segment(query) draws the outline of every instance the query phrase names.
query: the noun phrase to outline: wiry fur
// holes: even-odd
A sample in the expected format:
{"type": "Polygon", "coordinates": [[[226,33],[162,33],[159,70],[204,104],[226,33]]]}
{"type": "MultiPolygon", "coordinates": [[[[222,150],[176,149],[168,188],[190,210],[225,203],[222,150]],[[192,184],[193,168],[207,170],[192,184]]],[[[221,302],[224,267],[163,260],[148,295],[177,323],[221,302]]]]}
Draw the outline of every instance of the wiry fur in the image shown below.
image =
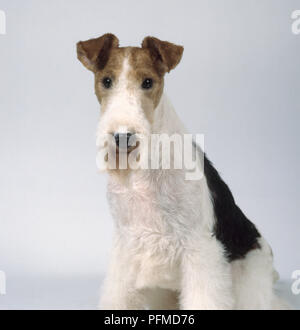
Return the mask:
{"type": "MultiPolygon", "coordinates": [[[[243,247],[243,254],[229,259],[226,245],[221,232],[216,232],[217,215],[214,208],[212,192],[205,175],[201,180],[189,181],[185,180],[185,170],[148,170],[138,169],[126,171],[124,176],[120,171],[109,171],[108,199],[115,223],[115,230],[109,268],[103,287],[100,309],[176,309],[269,309],[287,307],[273,293],[274,271],[271,250],[263,238],[257,235],[253,246],[243,247]]],[[[124,129],[146,134],[154,133],[185,134],[185,129],[167,98],[163,94],[159,99],[159,103],[155,104],[154,94],[146,99],[144,93],[134,84],[138,76],[131,71],[141,69],[132,65],[132,61],[134,49],[125,49],[118,57],[122,64],[109,97],[100,89],[98,97],[104,107],[98,130],[97,145],[102,148],[101,135],[106,132],[114,132],[124,129]]],[[[179,62],[182,52],[178,47],[169,43],[164,45],[157,39],[147,37],[142,46],[156,48],[140,56],[149,56],[168,72],[179,62]],[[171,47],[171,53],[160,53],[165,51],[169,52],[171,47]]],[[[82,61],[91,65],[84,54],[82,61]]],[[[202,170],[203,163],[199,162],[197,166],[202,170]]],[[[82,56],[82,44],[80,44],[80,56],[82,56]]],[[[104,75],[102,70],[97,75],[104,75]]]]}

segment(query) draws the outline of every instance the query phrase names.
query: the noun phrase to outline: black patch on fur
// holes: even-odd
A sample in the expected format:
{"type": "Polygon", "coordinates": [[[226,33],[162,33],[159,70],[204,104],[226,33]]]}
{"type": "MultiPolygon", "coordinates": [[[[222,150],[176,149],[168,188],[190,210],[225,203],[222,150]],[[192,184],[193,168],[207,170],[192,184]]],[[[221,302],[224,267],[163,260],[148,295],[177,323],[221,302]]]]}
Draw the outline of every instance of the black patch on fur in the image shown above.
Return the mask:
{"type": "MultiPolygon", "coordinates": [[[[223,244],[229,261],[244,258],[248,252],[254,249],[260,248],[258,241],[260,234],[253,223],[247,219],[247,218],[236,204],[232,194],[228,186],[222,179],[217,171],[204,153],[204,171],[208,186],[211,194],[216,221],[214,229],[214,234],[219,241],[223,244]]],[[[203,154],[202,150],[197,146],[198,151],[203,154]]]]}

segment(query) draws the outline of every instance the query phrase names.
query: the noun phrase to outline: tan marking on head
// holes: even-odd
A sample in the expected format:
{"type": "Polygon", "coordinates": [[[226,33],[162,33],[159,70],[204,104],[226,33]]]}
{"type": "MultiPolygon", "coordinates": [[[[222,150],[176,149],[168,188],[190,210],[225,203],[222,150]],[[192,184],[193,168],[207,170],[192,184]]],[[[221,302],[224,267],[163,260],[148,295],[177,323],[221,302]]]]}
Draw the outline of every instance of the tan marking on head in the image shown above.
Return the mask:
{"type": "Polygon", "coordinates": [[[106,65],[102,70],[98,70],[95,74],[95,89],[96,95],[100,103],[102,104],[103,108],[105,108],[105,103],[110,95],[113,90],[107,89],[103,86],[102,82],[103,78],[107,77],[111,78],[113,83],[112,88],[118,83],[118,80],[123,68],[123,64],[126,56],[126,48],[117,48],[111,50],[110,55],[106,65]]]}
{"type": "Polygon", "coordinates": [[[164,82],[163,72],[159,71],[156,63],[154,63],[149,50],[136,47],[125,47],[123,48],[115,48],[110,51],[110,56],[105,66],[102,70],[98,70],[95,74],[95,91],[98,99],[102,106],[102,109],[105,111],[106,106],[110,99],[110,95],[113,94],[114,90],[118,85],[120,76],[124,68],[124,62],[127,61],[128,66],[128,70],[126,78],[126,89],[129,93],[138,95],[140,104],[148,121],[151,123],[153,122],[153,110],[157,107],[163,92],[164,82]],[[145,90],[141,88],[143,81],[150,77],[153,81],[153,86],[150,90],[145,90]],[[104,87],[102,82],[105,77],[112,79],[112,88],[108,89],[104,87]]]}
{"type": "Polygon", "coordinates": [[[183,47],[149,36],[144,38],[142,44],[142,48],[134,47],[130,47],[120,48],[118,38],[112,34],[106,34],[98,38],[88,40],[77,44],[77,52],[78,58],[87,68],[95,73],[95,90],[98,99],[104,109],[107,102],[112,92],[110,89],[105,89],[102,83],[103,78],[108,77],[112,79],[114,84],[118,84],[118,79],[122,71],[125,58],[127,57],[131,68],[128,73],[128,89],[138,91],[141,97],[140,102],[145,112],[147,118],[151,123],[153,116],[153,110],[157,107],[163,91],[164,83],[164,74],[175,68],[182,56],[183,51],[183,47]],[[152,88],[148,90],[141,90],[141,84],[145,78],[151,78],[154,83],[152,88]]]}
{"type": "Polygon", "coordinates": [[[141,105],[143,109],[148,120],[152,123],[153,119],[153,110],[158,106],[161,96],[163,92],[164,82],[164,75],[158,70],[156,65],[153,61],[149,50],[147,49],[132,47],[128,47],[128,55],[130,67],[128,74],[128,78],[130,83],[128,88],[134,89],[138,89],[140,94],[140,99],[141,105]],[[142,84],[144,80],[150,78],[153,82],[153,86],[148,90],[142,89],[142,84]]]}

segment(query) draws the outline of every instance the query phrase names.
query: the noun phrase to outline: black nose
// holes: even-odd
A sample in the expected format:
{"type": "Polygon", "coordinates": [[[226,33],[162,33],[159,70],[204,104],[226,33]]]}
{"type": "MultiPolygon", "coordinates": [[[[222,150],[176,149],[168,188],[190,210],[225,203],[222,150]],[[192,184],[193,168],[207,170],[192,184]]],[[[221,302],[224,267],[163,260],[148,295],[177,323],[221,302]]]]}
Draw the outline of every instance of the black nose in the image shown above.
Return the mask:
{"type": "Polygon", "coordinates": [[[129,147],[129,140],[131,143],[130,138],[135,134],[131,133],[116,133],[115,132],[114,137],[116,144],[116,146],[121,149],[125,149],[129,147]]]}

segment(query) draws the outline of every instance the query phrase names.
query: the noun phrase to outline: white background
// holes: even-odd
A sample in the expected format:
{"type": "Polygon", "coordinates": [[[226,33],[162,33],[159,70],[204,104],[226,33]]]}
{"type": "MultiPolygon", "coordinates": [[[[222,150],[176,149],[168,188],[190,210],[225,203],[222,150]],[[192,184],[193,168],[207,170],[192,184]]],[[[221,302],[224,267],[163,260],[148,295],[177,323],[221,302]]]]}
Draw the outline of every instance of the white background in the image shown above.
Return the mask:
{"type": "Polygon", "coordinates": [[[0,35],[0,268],[7,276],[7,296],[0,296],[0,308],[94,308],[97,298],[97,293],[106,265],[111,242],[112,222],[106,201],[106,177],[96,171],[95,131],[100,109],[93,91],[93,76],[76,60],[75,42],[111,32],[117,35],[122,46],[139,45],[147,34],[185,46],[183,61],[166,79],[166,90],[182,120],[192,133],[205,133],[206,152],[231,188],[239,205],[272,245],[277,268],[284,279],[290,279],[292,271],[300,268],[299,178],[300,62],[300,35],[293,35],[291,13],[300,7],[299,1],[261,0],[150,1],[48,0],[0,1],[0,8],[7,13],[7,35],[0,35]]]}

